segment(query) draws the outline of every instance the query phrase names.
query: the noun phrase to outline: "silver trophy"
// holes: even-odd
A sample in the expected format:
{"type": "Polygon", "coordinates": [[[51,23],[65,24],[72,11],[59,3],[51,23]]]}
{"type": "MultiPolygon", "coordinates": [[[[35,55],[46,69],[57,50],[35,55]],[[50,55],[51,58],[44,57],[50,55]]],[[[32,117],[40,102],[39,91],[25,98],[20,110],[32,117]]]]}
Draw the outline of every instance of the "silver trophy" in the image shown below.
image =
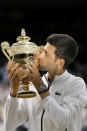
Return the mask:
{"type": "MultiPolygon", "coordinates": [[[[39,63],[37,58],[36,55],[36,54],[40,54],[43,50],[43,46],[40,46],[40,47],[35,44],[36,43],[30,42],[30,39],[32,39],[28,36],[26,36],[25,29],[22,29],[21,32],[21,37],[20,35],[17,39],[18,42],[17,43],[13,43],[11,47],[8,42],[3,42],[1,43],[1,47],[2,51],[8,60],[10,61],[10,60],[14,62],[12,63],[19,63],[21,67],[22,66],[24,69],[24,64],[28,63],[32,61],[34,62],[38,69],[39,65],[39,63]]],[[[32,91],[29,90],[29,86],[30,82],[26,83],[24,83],[22,82],[22,78],[20,78],[20,82],[19,86],[22,86],[22,91],[17,92],[17,93],[16,97],[21,98],[31,98],[36,96],[36,92],[32,91]]],[[[27,70],[26,68],[25,70],[27,70]]],[[[25,79],[25,76],[24,77],[25,79]]]]}

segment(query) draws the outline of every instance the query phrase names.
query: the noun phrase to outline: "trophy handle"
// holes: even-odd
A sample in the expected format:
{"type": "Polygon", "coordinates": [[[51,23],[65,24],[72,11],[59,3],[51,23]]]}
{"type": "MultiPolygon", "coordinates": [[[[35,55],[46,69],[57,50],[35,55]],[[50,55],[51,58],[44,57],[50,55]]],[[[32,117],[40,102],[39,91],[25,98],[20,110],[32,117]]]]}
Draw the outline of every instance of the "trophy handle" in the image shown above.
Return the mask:
{"type": "Polygon", "coordinates": [[[1,48],[3,53],[10,62],[11,59],[13,62],[14,56],[14,50],[12,48],[11,50],[8,42],[2,42],[1,44],[1,48]],[[7,52],[7,49],[10,49],[12,53],[12,59],[10,57],[7,52]]]}
{"type": "Polygon", "coordinates": [[[9,61],[11,60],[9,56],[6,52],[5,49],[1,48],[3,53],[9,61]]]}

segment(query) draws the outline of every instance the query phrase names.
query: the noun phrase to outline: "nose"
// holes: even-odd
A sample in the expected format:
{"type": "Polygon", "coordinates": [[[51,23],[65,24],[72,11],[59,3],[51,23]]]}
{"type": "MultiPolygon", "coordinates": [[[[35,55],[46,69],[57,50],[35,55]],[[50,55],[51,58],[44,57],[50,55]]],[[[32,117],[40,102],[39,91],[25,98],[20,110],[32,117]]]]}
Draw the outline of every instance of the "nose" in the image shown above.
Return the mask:
{"type": "Polygon", "coordinates": [[[35,57],[36,66],[38,69],[39,65],[39,54],[37,54],[34,55],[35,57]]]}
{"type": "Polygon", "coordinates": [[[39,63],[41,55],[41,54],[35,54],[35,58],[39,63]]]}
{"type": "Polygon", "coordinates": [[[39,58],[39,54],[35,54],[35,58],[38,59],[39,58]]]}

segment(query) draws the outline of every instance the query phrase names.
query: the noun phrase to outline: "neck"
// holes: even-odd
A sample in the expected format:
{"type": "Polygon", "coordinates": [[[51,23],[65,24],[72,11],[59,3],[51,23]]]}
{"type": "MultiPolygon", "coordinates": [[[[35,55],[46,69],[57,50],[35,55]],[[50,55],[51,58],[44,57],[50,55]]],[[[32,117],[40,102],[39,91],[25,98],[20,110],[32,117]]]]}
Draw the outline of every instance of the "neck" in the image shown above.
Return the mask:
{"type": "Polygon", "coordinates": [[[51,82],[54,78],[55,76],[55,73],[49,72],[48,73],[48,78],[51,82]]]}
{"type": "Polygon", "coordinates": [[[64,73],[65,72],[64,68],[63,70],[59,70],[56,72],[48,72],[48,78],[52,81],[54,79],[55,75],[60,75],[64,73]]]}

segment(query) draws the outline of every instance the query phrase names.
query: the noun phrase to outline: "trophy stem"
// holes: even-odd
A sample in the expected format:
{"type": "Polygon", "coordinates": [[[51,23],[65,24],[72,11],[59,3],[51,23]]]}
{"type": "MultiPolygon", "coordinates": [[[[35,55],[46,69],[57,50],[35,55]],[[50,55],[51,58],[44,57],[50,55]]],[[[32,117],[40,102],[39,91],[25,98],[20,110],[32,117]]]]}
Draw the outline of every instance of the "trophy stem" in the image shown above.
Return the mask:
{"type": "Polygon", "coordinates": [[[36,92],[32,91],[29,90],[29,84],[22,84],[23,90],[24,91],[20,91],[17,93],[17,97],[20,98],[31,98],[36,96],[36,92]]]}
{"type": "Polygon", "coordinates": [[[29,91],[29,84],[22,84],[24,92],[25,91],[29,91]]]}

